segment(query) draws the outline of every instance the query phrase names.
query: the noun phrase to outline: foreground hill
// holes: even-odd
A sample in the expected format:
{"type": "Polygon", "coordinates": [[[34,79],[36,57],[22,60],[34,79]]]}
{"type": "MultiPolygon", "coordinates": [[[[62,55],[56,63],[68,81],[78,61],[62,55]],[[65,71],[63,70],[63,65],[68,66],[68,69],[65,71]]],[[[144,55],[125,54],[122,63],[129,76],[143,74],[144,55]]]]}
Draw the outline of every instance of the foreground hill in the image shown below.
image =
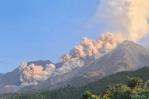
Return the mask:
{"type": "Polygon", "coordinates": [[[127,83],[128,79],[128,77],[139,77],[145,80],[148,80],[149,78],[149,67],[145,67],[136,71],[126,71],[114,74],[110,76],[105,77],[99,80],[86,85],[81,87],[73,87],[69,86],[55,90],[51,91],[47,91],[34,94],[24,94],[20,95],[22,94],[5,95],[1,96],[0,99],[81,99],[83,92],[86,92],[84,91],[89,90],[96,94],[100,94],[107,86],[112,86],[110,85],[122,83],[124,84],[127,83]]]}

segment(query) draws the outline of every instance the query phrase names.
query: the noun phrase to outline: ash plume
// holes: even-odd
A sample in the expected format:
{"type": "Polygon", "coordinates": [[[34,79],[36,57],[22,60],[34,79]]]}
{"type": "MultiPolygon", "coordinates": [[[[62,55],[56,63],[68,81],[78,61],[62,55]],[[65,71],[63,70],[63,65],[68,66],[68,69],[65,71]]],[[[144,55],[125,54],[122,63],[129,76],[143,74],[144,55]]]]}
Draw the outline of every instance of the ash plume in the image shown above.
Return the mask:
{"type": "Polygon", "coordinates": [[[49,78],[55,70],[55,65],[53,64],[47,64],[47,67],[44,68],[43,66],[31,64],[32,65],[27,65],[27,63],[25,63],[21,65],[20,68],[21,75],[20,80],[22,84],[20,85],[25,86],[32,85],[36,85],[40,82],[49,78]]]}
{"type": "Polygon", "coordinates": [[[132,41],[137,42],[141,40],[146,37],[149,33],[149,26],[148,22],[149,14],[148,8],[149,10],[149,1],[147,0],[101,0],[100,4],[98,5],[97,10],[95,16],[97,22],[103,21],[107,24],[111,26],[112,30],[108,32],[103,34],[102,37],[96,40],[93,40],[89,38],[83,38],[78,46],[74,47],[69,53],[62,56],[62,59],[64,63],[69,63],[69,66],[62,66],[60,70],[64,73],[69,70],[69,72],[73,70],[74,68],[71,67],[75,64],[75,69],[81,66],[77,64],[77,61],[76,64],[75,63],[76,59],[80,60],[85,63],[87,59],[95,59],[99,58],[105,54],[109,52],[116,47],[117,47],[118,44],[125,40],[129,40],[132,41]],[[117,33],[113,33],[113,31],[115,32],[117,33]]]}
{"type": "Polygon", "coordinates": [[[148,12],[149,6],[149,1],[147,0],[101,0],[99,6],[98,4],[97,10],[95,16],[96,19],[95,19],[98,23],[100,20],[104,20],[106,24],[110,25],[112,27],[112,31],[122,32],[121,33],[121,35],[126,38],[124,39],[130,40],[136,42],[142,39],[148,35],[149,33],[149,26],[148,22],[149,16],[149,10],[148,12]]]}
{"type": "Polygon", "coordinates": [[[71,50],[69,54],[66,54],[62,56],[63,61],[65,62],[75,59],[73,58],[83,59],[92,57],[95,58],[101,56],[106,53],[110,51],[114,48],[121,42],[119,38],[118,40],[118,37],[115,35],[111,33],[108,32],[104,34],[103,33],[102,37],[96,40],[92,40],[92,39],[86,37],[81,40],[79,45],[78,45],[71,50]]]}

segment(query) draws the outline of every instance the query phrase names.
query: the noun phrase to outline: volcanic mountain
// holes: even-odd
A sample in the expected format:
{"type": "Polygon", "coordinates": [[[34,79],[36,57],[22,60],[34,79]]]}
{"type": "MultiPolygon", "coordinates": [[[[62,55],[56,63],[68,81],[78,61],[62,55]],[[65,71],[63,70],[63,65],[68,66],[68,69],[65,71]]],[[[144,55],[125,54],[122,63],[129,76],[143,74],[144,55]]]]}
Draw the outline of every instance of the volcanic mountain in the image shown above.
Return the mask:
{"type": "Polygon", "coordinates": [[[112,50],[112,51],[105,55],[101,58],[97,60],[92,64],[90,65],[88,70],[91,71],[99,70],[103,72],[107,75],[108,74],[119,72],[121,71],[132,70],[138,69],[149,65],[149,50],[140,45],[130,41],[124,41],[124,42],[117,46],[118,47],[112,50]]]}
{"type": "Polygon", "coordinates": [[[95,60],[86,65],[82,67],[75,69],[72,71],[68,73],[61,75],[55,76],[54,78],[50,78],[36,86],[29,87],[29,88],[27,87],[22,90],[22,92],[31,92],[29,91],[36,92],[38,89],[39,91],[44,90],[50,90],[60,88],[68,85],[75,86],[80,86],[93,82],[102,78],[108,75],[114,74],[118,72],[125,71],[133,71],[149,65],[149,50],[140,45],[130,41],[124,41],[124,42],[120,44],[114,49],[108,53],[98,59],[95,60]]]}
{"type": "MultiPolygon", "coordinates": [[[[114,74],[118,72],[125,71],[131,71],[136,70],[143,67],[148,66],[149,66],[149,50],[140,45],[135,43],[131,41],[124,41],[115,48],[109,52],[105,54],[99,58],[95,59],[89,59],[85,61],[86,63],[82,66],[75,68],[70,72],[67,72],[63,74],[59,75],[54,75],[55,72],[52,72],[50,76],[46,79],[43,81],[39,82],[39,83],[34,85],[24,86],[22,88],[21,84],[20,77],[22,73],[21,72],[18,68],[11,72],[6,74],[2,74],[0,77],[0,86],[2,90],[0,91],[1,93],[10,92],[9,89],[13,90],[13,92],[35,92],[45,90],[51,90],[67,86],[67,85],[76,86],[82,86],[100,79],[108,75],[114,74]],[[6,89],[7,89],[7,91],[3,90],[6,89]]],[[[28,61],[27,66],[31,64],[40,65],[44,67],[48,64],[50,64],[53,62],[49,61],[37,61],[35,62],[29,62],[28,61]]],[[[58,67],[58,69],[62,67],[64,63],[60,62],[56,68],[57,69],[58,67]]],[[[69,68],[69,64],[67,64],[68,66],[69,68]]],[[[33,80],[29,80],[30,82],[33,80]]]]}

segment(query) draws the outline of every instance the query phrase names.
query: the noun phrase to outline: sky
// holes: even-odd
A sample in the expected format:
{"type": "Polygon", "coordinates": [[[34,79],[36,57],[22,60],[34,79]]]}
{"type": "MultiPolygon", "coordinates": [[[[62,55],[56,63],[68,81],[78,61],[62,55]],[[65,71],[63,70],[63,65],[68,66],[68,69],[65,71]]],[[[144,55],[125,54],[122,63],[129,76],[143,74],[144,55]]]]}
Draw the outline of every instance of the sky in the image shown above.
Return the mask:
{"type": "Polygon", "coordinates": [[[142,40],[138,42],[144,45],[149,45],[149,23],[148,25],[149,15],[148,10],[149,6],[149,2],[145,0],[113,0],[1,0],[0,3],[0,64],[0,73],[6,73],[11,71],[16,68],[22,63],[30,61],[43,60],[50,60],[54,63],[60,62],[60,57],[64,54],[69,52],[75,45],[79,44],[81,38],[86,37],[96,39],[100,37],[103,33],[107,32],[111,32],[117,35],[115,32],[121,32],[119,38],[123,37],[125,39],[135,41],[142,40]],[[130,9],[132,10],[125,10],[130,9]]]}
{"type": "Polygon", "coordinates": [[[5,73],[10,71],[14,69],[24,62],[36,60],[44,60],[48,59],[54,62],[58,62],[62,54],[66,53],[77,44],[78,44],[81,38],[85,36],[89,37],[94,38],[98,37],[101,33],[102,29],[98,27],[94,27],[90,26],[90,22],[96,10],[98,4],[100,3],[99,0],[1,0],[0,3],[0,59],[0,73],[5,73]]]}

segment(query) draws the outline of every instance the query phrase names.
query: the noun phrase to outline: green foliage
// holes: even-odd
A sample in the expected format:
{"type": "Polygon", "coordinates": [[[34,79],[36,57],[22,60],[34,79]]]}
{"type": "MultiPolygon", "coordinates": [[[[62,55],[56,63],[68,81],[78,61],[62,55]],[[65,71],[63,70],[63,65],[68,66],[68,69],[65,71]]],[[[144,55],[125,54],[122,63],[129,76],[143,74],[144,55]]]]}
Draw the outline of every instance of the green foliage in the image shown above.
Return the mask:
{"type": "Polygon", "coordinates": [[[106,89],[103,93],[103,97],[106,96],[107,97],[111,97],[113,99],[121,99],[119,98],[124,99],[128,99],[125,97],[129,97],[129,94],[131,90],[130,89],[128,86],[121,84],[118,84],[114,85],[106,89]],[[126,98],[123,98],[124,97],[126,98]]]}
{"type": "Polygon", "coordinates": [[[149,97],[148,96],[140,95],[133,95],[132,94],[131,99],[149,99],[149,97]]]}
{"type": "Polygon", "coordinates": [[[138,88],[143,86],[143,80],[142,79],[138,77],[133,77],[135,78],[128,78],[131,80],[128,81],[128,85],[131,89],[138,88]]]}
{"type": "Polygon", "coordinates": [[[100,97],[96,95],[91,93],[90,91],[86,91],[83,95],[82,98],[85,99],[100,99],[100,97]]]}
{"type": "Polygon", "coordinates": [[[106,89],[102,94],[102,99],[149,99],[149,88],[145,88],[144,85],[147,83],[145,82],[140,78],[136,77],[133,78],[130,78],[128,82],[128,84],[116,84],[111,86],[107,88],[106,89]]]}
{"type": "Polygon", "coordinates": [[[82,98],[83,90],[80,90],[80,89],[68,86],[68,87],[63,88],[56,90],[52,91],[48,91],[40,93],[33,94],[23,95],[7,95],[0,97],[0,99],[80,99],[81,96],[82,98]]]}

